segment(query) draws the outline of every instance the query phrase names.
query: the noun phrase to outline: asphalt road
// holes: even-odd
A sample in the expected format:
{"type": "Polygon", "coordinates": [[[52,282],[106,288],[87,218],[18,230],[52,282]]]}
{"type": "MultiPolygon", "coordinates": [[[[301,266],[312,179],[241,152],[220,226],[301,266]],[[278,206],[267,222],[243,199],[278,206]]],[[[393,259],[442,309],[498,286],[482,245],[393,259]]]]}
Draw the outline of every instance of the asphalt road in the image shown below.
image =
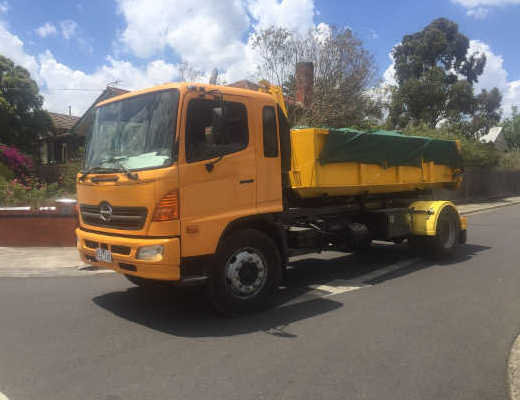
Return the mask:
{"type": "Polygon", "coordinates": [[[379,245],[367,256],[329,255],[293,262],[288,287],[280,292],[279,307],[261,314],[235,319],[222,319],[214,315],[199,290],[179,292],[163,291],[146,292],[134,287],[120,276],[110,275],[76,278],[0,278],[0,391],[11,400],[34,399],[42,400],[81,399],[125,400],[138,399],[241,399],[508,399],[507,358],[511,344],[520,328],[520,205],[471,216],[469,242],[454,260],[440,264],[412,259],[404,247],[379,245]]]}

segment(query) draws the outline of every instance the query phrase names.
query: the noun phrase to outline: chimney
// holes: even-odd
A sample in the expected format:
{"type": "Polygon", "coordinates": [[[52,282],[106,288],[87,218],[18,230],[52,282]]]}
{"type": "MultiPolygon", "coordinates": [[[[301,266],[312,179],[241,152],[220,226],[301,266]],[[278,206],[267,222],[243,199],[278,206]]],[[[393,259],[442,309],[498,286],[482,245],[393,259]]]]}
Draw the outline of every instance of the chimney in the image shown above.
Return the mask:
{"type": "Polygon", "coordinates": [[[69,116],[71,116],[71,106],[67,107],[69,108],[69,116]]]}
{"type": "Polygon", "coordinates": [[[312,100],[313,85],[314,75],[314,68],[312,62],[301,62],[296,64],[295,78],[296,82],[296,102],[306,108],[310,107],[312,100]]]}
{"type": "Polygon", "coordinates": [[[218,72],[217,68],[214,68],[211,73],[209,81],[209,85],[210,84],[216,85],[218,76],[218,72]]]}

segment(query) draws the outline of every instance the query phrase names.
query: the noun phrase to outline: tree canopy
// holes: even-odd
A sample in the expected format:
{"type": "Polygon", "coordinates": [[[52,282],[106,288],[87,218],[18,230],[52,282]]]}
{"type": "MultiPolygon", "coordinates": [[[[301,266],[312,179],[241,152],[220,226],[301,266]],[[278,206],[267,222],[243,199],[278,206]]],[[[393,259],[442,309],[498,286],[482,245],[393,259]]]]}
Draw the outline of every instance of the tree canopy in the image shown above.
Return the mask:
{"type": "Polygon", "coordinates": [[[31,77],[29,72],[6,57],[0,55],[0,143],[16,146],[26,151],[30,151],[35,137],[39,134],[46,132],[53,126],[48,113],[42,109],[43,99],[39,93],[39,89],[36,83],[31,77]]]}
{"type": "Polygon", "coordinates": [[[504,124],[503,131],[504,137],[508,146],[509,150],[520,151],[520,114],[517,107],[513,107],[512,117],[506,120],[504,124]]]}
{"type": "Polygon", "coordinates": [[[272,27],[261,32],[254,37],[253,46],[260,56],[261,61],[258,71],[258,78],[267,80],[282,87],[285,95],[290,98],[294,98],[296,87],[294,74],[296,63],[303,61],[311,61],[314,66],[314,80],[312,102],[306,110],[289,105],[289,116],[292,124],[302,124],[316,126],[343,127],[354,125],[360,126],[367,122],[367,117],[381,117],[381,107],[370,95],[368,90],[374,82],[376,70],[373,58],[349,29],[319,26],[303,36],[279,27],[272,27]]]}
{"type": "Polygon", "coordinates": [[[402,42],[392,52],[395,63],[397,85],[393,90],[390,107],[389,118],[390,125],[400,128],[423,122],[433,128],[441,121],[445,120],[451,123],[458,124],[470,135],[476,136],[500,120],[500,108],[502,97],[498,89],[486,90],[475,96],[473,86],[482,74],[486,63],[486,55],[476,53],[468,54],[470,43],[468,38],[460,32],[456,23],[441,17],[432,22],[420,32],[404,36],[402,42]]]}

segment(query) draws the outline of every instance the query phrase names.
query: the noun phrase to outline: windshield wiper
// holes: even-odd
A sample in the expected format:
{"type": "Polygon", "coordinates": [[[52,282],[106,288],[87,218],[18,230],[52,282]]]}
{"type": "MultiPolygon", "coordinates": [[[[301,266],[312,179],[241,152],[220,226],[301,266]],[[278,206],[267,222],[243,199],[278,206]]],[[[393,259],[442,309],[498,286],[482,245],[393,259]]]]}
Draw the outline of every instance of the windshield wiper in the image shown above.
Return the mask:
{"type": "Polygon", "coordinates": [[[125,160],[129,157],[125,156],[114,156],[109,159],[105,160],[102,161],[101,164],[108,163],[114,163],[118,166],[117,171],[124,172],[126,176],[130,179],[134,180],[138,180],[138,174],[132,172],[120,162],[123,160],[125,160]]]}
{"type": "Polygon", "coordinates": [[[90,174],[96,172],[114,172],[114,169],[112,168],[107,168],[96,166],[94,167],[92,167],[84,171],[81,171],[82,175],[80,176],[79,181],[81,182],[90,174]]]}
{"type": "Polygon", "coordinates": [[[119,165],[119,170],[125,173],[126,176],[130,179],[134,180],[138,180],[138,174],[134,172],[132,172],[122,164],[118,161],[117,162],[118,167],[119,165]]]}

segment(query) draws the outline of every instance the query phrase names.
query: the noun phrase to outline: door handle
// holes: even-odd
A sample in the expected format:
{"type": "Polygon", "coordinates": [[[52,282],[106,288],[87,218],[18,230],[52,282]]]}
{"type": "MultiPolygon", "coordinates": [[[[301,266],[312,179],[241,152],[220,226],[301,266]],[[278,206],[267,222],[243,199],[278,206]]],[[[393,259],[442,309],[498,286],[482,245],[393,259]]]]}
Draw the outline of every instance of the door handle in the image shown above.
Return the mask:
{"type": "Polygon", "coordinates": [[[249,179],[245,180],[241,180],[240,183],[241,184],[246,184],[253,183],[254,181],[254,179],[249,179]]]}

